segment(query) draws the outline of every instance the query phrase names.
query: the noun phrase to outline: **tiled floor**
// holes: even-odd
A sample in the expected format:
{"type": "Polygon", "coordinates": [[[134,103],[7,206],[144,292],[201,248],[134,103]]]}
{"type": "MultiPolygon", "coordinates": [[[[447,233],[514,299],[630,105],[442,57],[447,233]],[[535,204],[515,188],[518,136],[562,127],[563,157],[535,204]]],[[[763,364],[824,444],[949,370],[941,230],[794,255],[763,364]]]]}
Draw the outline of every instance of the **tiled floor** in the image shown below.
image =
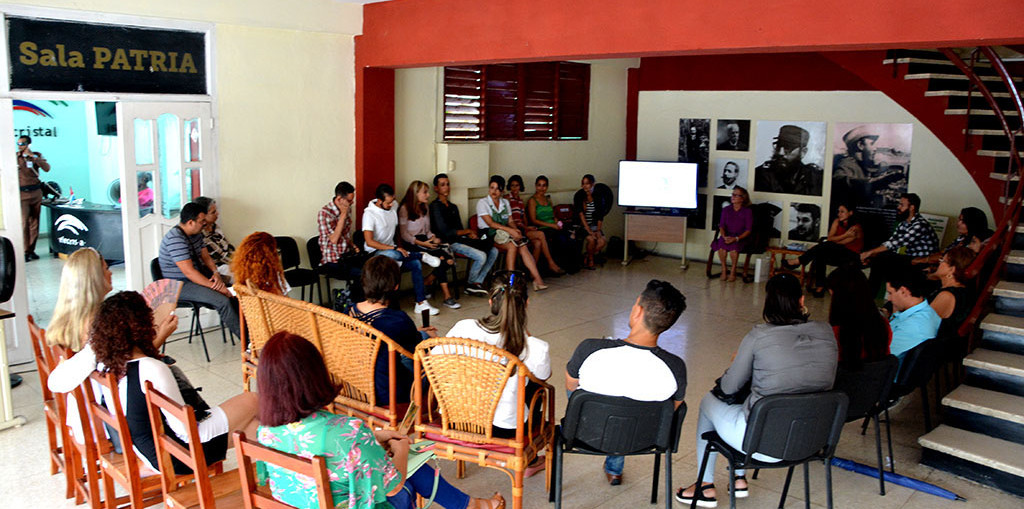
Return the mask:
{"type": "MultiPolygon", "coordinates": [[[[759,322],[764,293],[764,284],[729,283],[705,278],[702,264],[692,264],[688,272],[679,271],[677,259],[649,258],[624,267],[612,262],[596,271],[549,280],[550,290],[530,295],[529,331],[549,342],[554,372],[551,383],[561,389],[564,365],[580,340],[590,337],[621,336],[627,332],[628,311],[638,293],[651,277],[672,281],[687,295],[689,307],[676,326],[662,336],[660,345],[686,359],[689,381],[687,400],[691,411],[685,422],[680,452],[673,457],[673,486],[693,483],[697,468],[693,444],[698,401],[727,366],[732,353],[751,326],[759,322]]],[[[897,472],[939,485],[965,496],[967,503],[953,502],[890,484],[885,497],[879,497],[875,478],[833,469],[835,507],[910,508],[974,507],[988,509],[1021,508],[1024,500],[917,464],[921,454],[915,438],[923,432],[919,404],[913,403],[894,415],[893,429],[897,472]]],[[[34,373],[28,373],[25,384],[13,391],[16,412],[29,418],[28,425],[0,433],[0,508],[72,506],[64,500],[61,476],[48,476],[38,380],[34,373]]],[[[567,457],[564,478],[563,504],[571,508],[596,507],[608,508],[648,506],[652,468],[651,457],[627,459],[624,485],[612,488],[604,481],[599,458],[574,455],[567,457]]],[[[215,332],[209,343],[213,362],[205,362],[200,346],[182,341],[171,344],[168,349],[211,404],[222,400],[241,390],[238,349],[222,344],[215,332]]],[[[444,475],[469,494],[486,496],[498,490],[510,499],[511,489],[507,477],[497,471],[469,466],[466,479],[455,480],[453,465],[443,462],[444,475]]],[[[784,479],[784,470],[768,470],[751,483],[750,498],[738,501],[738,507],[776,507],[784,479]]],[[[837,455],[871,465],[874,460],[874,437],[860,435],[858,424],[847,425],[837,455]]],[[[484,315],[486,300],[465,296],[460,310],[444,309],[433,321],[442,332],[460,319],[484,315]]],[[[525,508],[549,508],[542,474],[526,481],[525,508]]],[[[821,464],[811,467],[811,501],[816,508],[826,505],[821,464]]],[[[802,507],[804,498],[801,476],[795,476],[787,507],[802,507]]],[[[825,318],[827,300],[809,298],[807,304],[815,318],[825,318]]],[[[560,415],[565,406],[565,398],[556,400],[556,412],[560,415]]],[[[719,462],[719,478],[724,477],[724,462],[719,462]]]]}

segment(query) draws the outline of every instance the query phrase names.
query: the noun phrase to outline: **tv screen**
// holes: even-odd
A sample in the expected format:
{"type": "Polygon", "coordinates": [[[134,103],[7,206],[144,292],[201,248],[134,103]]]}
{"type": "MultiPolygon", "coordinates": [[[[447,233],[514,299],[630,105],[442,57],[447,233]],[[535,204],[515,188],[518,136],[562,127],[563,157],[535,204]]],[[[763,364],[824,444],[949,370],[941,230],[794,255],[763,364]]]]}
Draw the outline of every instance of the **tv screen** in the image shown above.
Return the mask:
{"type": "Polygon", "coordinates": [[[653,207],[683,209],[697,209],[697,163],[633,161],[619,161],[619,180],[618,205],[626,207],[653,207]]]}

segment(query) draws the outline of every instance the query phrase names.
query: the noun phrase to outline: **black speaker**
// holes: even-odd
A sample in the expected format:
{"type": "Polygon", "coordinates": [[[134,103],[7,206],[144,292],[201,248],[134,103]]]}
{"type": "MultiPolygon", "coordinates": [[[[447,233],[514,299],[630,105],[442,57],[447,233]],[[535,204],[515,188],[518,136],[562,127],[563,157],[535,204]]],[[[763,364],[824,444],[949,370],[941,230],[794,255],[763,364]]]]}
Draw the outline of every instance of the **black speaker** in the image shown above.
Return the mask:
{"type": "Polygon", "coordinates": [[[0,237],[0,302],[5,302],[11,299],[14,290],[15,282],[15,254],[12,242],[7,237],[0,237]]]}

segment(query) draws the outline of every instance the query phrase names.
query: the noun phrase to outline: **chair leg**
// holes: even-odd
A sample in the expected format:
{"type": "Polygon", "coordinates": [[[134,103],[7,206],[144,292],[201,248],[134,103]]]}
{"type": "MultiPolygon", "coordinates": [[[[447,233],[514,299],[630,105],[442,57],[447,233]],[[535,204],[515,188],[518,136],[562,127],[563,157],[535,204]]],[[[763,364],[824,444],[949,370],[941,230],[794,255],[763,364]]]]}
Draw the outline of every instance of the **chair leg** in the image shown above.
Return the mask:
{"type": "Polygon", "coordinates": [[[861,428],[861,434],[862,436],[866,434],[866,430],[868,426],[869,422],[869,417],[865,417],[862,423],[861,428]]]}
{"type": "Polygon", "coordinates": [[[824,458],[825,473],[826,483],[827,505],[827,509],[833,509],[832,475],[831,474],[831,458],[824,458]]]}
{"type": "Polygon", "coordinates": [[[729,476],[728,474],[729,482],[729,487],[730,509],[736,509],[735,484],[735,480],[736,476],[734,475],[735,467],[730,460],[729,476]]]}
{"type": "Polygon", "coordinates": [[[884,467],[883,462],[880,436],[881,434],[880,424],[878,414],[874,414],[874,420],[876,431],[876,449],[878,464],[878,470],[880,493],[881,497],[885,495],[884,467]]]}
{"type": "Polygon", "coordinates": [[[786,500],[791,482],[794,469],[794,466],[790,466],[788,469],[787,474],[782,493],[780,499],[779,505],[779,509],[783,509],[785,505],[786,500]]]}
{"type": "Polygon", "coordinates": [[[809,476],[809,462],[805,462],[803,465],[804,487],[805,503],[805,509],[811,509],[810,502],[809,476]]]}
{"type": "Polygon", "coordinates": [[[672,509],[672,462],[671,451],[667,450],[665,453],[665,470],[664,489],[665,505],[666,509],[672,509]]]}
{"type": "Polygon", "coordinates": [[[761,469],[755,469],[752,475],[752,479],[756,480],[758,478],[759,470],[761,469]]]}
{"type": "Polygon", "coordinates": [[[694,492],[691,504],[691,509],[696,509],[698,497],[702,494],[701,487],[702,480],[707,467],[707,464],[711,450],[711,446],[709,443],[705,450],[704,456],[700,464],[697,480],[694,485],[694,492]]]}
{"type": "Polygon", "coordinates": [[[207,362],[210,362],[210,358],[208,352],[207,345],[205,339],[205,334],[201,327],[199,329],[201,341],[204,349],[204,352],[207,362]]]}
{"type": "Polygon", "coordinates": [[[928,390],[927,386],[928,382],[924,382],[926,383],[921,386],[922,408],[924,414],[925,430],[926,432],[930,432],[932,428],[931,423],[931,417],[930,406],[928,400],[928,390]]]}
{"type": "Polygon", "coordinates": [[[563,449],[560,438],[556,436],[556,441],[554,453],[554,482],[551,490],[549,493],[549,502],[554,502],[556,509],[561,509],[562,481],[562,471],[564,458],[563,453],[563,449]]]}
{"type": "Polygon", "coordinates": [[[661,459],[660,454],[654,454],[654,466],[652,478],[651,504],[657,504],[657,497],[658,485],[660,473],[660,461],[661,459]]]}
{"type": "Polygon", "coordinates": [[[525,476],[524,474],[524,470],[516,470],[514,473],[514,481],[512,493],[513,493],[513,509],[523,509],[523,489],[525,476]]]}
{"type": "Polygon", "coordinates": [[[890,472],[895,474],[895,462],[893,452],[891,433],[891,422],[889,414],[887,408],[885,411],[885,417],[887,440],[889,460],[890,462],[890,472]]]}

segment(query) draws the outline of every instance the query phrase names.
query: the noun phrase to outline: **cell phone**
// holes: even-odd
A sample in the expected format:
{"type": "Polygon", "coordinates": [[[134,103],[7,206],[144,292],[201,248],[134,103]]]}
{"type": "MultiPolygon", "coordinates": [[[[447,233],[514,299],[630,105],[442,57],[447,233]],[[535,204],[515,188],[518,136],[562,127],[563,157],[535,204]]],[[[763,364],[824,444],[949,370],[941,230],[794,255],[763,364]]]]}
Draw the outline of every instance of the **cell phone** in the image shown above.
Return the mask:
{"type": "Polygon", "coordinates": [[[525,236],[519,239],[514,241],[514,243],[517,247],[521,247],[526,245],[529,241],[525,236]]]}
{"type": "Polygon", "coordinates": [[[405,415],[398,427],[397,432],[403,435],[407,435],[415,422],[415,418],[420,407],[414,402],[410,402],[409,406],[405,415]]]}
{"type": "Polygon", "coordinates": [[[422,327],[426,328],[430,326],[429,322],[430,322],[430,309],[426,309],[422,311],[421,312],[422,327]]]}

